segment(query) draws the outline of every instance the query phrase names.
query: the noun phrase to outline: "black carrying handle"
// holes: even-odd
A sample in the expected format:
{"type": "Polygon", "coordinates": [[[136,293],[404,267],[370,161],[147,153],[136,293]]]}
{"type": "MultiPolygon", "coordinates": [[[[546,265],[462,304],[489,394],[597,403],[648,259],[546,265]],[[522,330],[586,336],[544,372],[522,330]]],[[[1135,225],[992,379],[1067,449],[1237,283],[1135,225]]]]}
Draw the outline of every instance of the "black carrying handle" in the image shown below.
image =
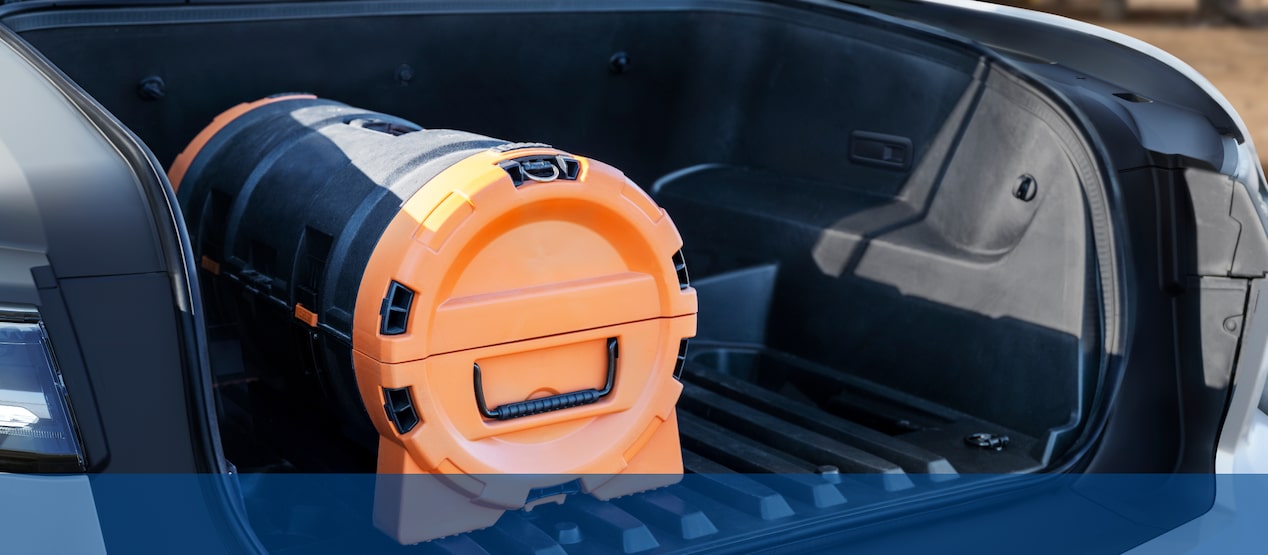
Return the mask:
{"type": "Polygon", "coordinates": [[[603,388],[597,390],[593,388],[560,394],[542,398],[506,404],[490,410],[487,406],[482,385],[481,369],[478,363],[473,364],[475,399],[480,412],[485,418],[501,420],[506,420],[585,405],[591,404],[610,394],[615,384],[617,360],[619,354],[617,337],[607,339],[608,362],[606,383],[603,388]]]}

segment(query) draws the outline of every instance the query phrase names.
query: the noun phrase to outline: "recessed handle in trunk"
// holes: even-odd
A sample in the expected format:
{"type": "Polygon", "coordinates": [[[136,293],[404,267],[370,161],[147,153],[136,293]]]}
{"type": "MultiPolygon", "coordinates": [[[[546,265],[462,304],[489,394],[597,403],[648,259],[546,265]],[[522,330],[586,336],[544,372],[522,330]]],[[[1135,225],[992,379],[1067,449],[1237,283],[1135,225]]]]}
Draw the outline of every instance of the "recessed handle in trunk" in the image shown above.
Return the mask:
{"type": "Polygon", "coordinates": [[[856,131],[851,134],[850,156],[851,160],[857,163],[876,166],[898,170],[905,170],[910,167],[913,155],[911,139],[904,137],[861,131],[856,131]]]}

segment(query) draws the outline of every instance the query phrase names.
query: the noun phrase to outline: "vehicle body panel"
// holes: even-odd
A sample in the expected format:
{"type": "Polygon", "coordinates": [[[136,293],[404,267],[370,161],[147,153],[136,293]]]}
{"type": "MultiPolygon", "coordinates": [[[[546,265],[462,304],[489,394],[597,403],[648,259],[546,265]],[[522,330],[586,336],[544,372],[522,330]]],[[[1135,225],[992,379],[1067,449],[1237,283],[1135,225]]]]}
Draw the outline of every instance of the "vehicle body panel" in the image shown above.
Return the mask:
{"type": "MultiPolygon", "coordinates": [[[[1102,264],[1121,265],[1124,283],[1102,283],[1117,304],[1107,309],[1106,320],[1128,331],[1158,315],[1198,322],[1179,364],[1164,356],[1130,355],[1143,345],[1109,333],[1110,366],[1186,367],[1177,374],[1133,372],[1098,393],[1113,399],[1115,412],[1096,416],[1111,423],[1103,434],[1093,434],[1062,469],[1172,472],[1245,471],[1249,448],[1263,450],[1264,414],[1258,410],[1268,368],[1263,349],[1268,332],[1258,310],[1265,214],[1263,173],[1243,122],[1208,81],[1162,51],[1102,29],[1035,13],[948,0],[915,3],[875,0],[877,25],[906,26],[899,18],[920,21],[930,40],[951,41],[979,51],[1008,74],[1052,97],[1060,115],[1087,134],[1088,181],[1104,178],[1106,199],[1096,224],[1120,230],[1133,222],[1133,236],[1116,245],[1103,245],[1102,264]],[[1201,202],[1203,186],[1242,210],[1214,228],[1199,228],[1200,246],[1227,244],[1231,227],[1237,246],[1208,261],[1216,270],[1182,268],[1172,277],[1155,262],[1167,251],[1140,222],[1156,217],[1152,188],[1169,177],[1184,178],[1182,191],[1201,202]],[[1212,309],[1242,311],[1249,300],[1255,311],[1238,315],[1246,335],[1204,342],[1207,318],[1232,316],[1212,309]],[[1228,386],[1186,397],[1184,386],[1206,377],[1228,386]],[[1184,287],[1201,303],[1166,300],[1184,287]],[[1138,430],[1156,423],[1159,437],[1141,439],[1138,430]],[[1138,103],[1114,94],[1131,93],[1154,101],[1138,103]],[[1224,366],[1240,351],[1240,372],[1224,366]],[[1186,422],[1179,405],[1202,417],[1186,422]],[[1145,270],[1136,277],[1131,260],[1145,270]]],[[[50,330],[81,425],[91,468],[100,472],[230,473],[219,452],[198,289],[187,237],[157,160],[135,136],[13,33],[0,29],[8,49],[0,53],[0,71],[7,79],[0,93],[0,171],[3,176],[0,300],[39,304],[50,330]],[[121,391],[133,380],[144,371],[147,390],[121,391]],[[156,436],[164,438],[166,451],[157,455],[148,448],[156,436]]],[[[904,517],[873,543],[827,522],[800,530],[804,548],[831,548],[833,541],[861,541],[859,545],[931,548],[957,529],[997,526],[1029,514],[1016,533],[1038,534],[1065,526],[1129,529],[1111,545],[1124,548],[1193,518],[1211,504],[1213,481],[1193,480],[1173,513],[1142,516],[1130,514],[1139,499],[1122,500],[1077,477],[1018,489],[1062,488],[1025,511],[996,498],[968,505],[969,511],[944,511],[947,502],[929,504],[927,513],[904,517]],[[903,540],[902,526],[925,526],[926,537],[903,540]],[[1043,522],[1055,506],[1078,515],[1043,522]]],[[[482,8],[442,2],[366,2],[350,3],[107,9],[81,12],[39,11],[46,4],[20,3],[0,8],[6,24],[29,34],[47,28],[101,25],[181,24],[324,19],[367,14],[461,13],[482,8]]],[[[225,482],[212,481],[181,490],[206,508],[190,512],[191,529],[224,549],[257,548],[225,482]]],[[[806,15],[852,10],[827,2],[786,2],[764,5],[698,1],[673,8],[806,15]]],[[[103,482],[93,503],[101,516],[136,504],[119,482],[103,482]]],[[[662,2],[611,5],[556,3],[553,8],[620,12],[666,7],[662,2]]],[[[111,516],[103,532],[108,545],[130,545],[125,537],[143,528],[111,516]]],[[[1089,535],[1048,546],[1081,549],[1110,546],[1089,535]]],[[[653,142],[656,137],[593,138],[600,147],[614,149],[623,140],[653,142]]],[[[1148,338],[1165,341],[1176,333],[1160,319],[1148,338]]],[[[159,512],[166,491],[147,492],[159,512]]],[[[498,4],[494,9],[532,11],[535,7],[498,4]]],[[[714,545],[717,549],[742,550],[760,545],[714,545]]],[[[132,98],[110,98],[106,104],[126,105],[132,98]]],[[[957,538],[967,550],[976,538],[957,538]]],[[[131,115],[155,108],[141,103],[131,115]]],[[[166,134],[160,123],[146,132],[166,134]]],[[[121,83],[141,76],[117,75],[121,83]]]]}

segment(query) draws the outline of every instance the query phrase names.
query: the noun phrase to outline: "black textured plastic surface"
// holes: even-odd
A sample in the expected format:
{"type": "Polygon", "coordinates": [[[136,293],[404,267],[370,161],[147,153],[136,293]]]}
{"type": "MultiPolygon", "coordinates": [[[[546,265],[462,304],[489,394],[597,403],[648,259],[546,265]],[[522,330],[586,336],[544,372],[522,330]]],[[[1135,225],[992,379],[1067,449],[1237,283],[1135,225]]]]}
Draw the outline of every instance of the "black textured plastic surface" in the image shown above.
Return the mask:
{"type": "MultiPolygon", "coordinates": [[[[324,423],[371,449],[376,437],[357,389],[350,353],[352,317],[362,275],[379,237],[406,200],[442,170],[475,153],[506,143],[466,132],[428,129],[397,117],[356,108],[332,100],[300,98],[262,105],[235,119],[212,137],[190,164],[177,193],[188,226],[195,259],[207,258],[219,264],[219,272],[202,271],[210,327],[236,326],[248,364],[248,374],[261,380],[257,396],[270,389],[297,414],[319,414],[324,423]],[[297,302],[317,316],[318,326],[312,328],[294,317],[297,302]]],[[[387,335],[404,334],[414,291],[396,282],[383,295],[380,332],[387,335]]],[[[278,445],[307,450],[283,425],[274,434],[278,445]]]]}
{"type": "MultiPolygon", "coordinates": [[[[656,198],[680,227],[701,295],[700,337],[726,341],[759,342],[885,385],[1038,436],[1072,428],[1087,416],[1085,399],[1095,387],[1099,370],[1086,356],[1100,338],[1083,332],[1084,323],[1096,319],[1095,290],[1084,286],[1092,265],[1070,254],[1071,263],[1057,262],[1054,253],[1085,253],[1087,240],[1078,190],[1042,191],[1033,203],[1012,197],[1013,179],[991,182],[991,176],[1019,174],[1006,169],[985,170],[991,164],[967,159],[950,161],[952,169],[924,189],[927,196],[920,205],[847,189],[836,183],[794,180],[778,174],[711,165],[671,176],[656,185],[656,198]]],[[[984,127],[1007,125],[991,116],[970,124],[960,148],[989,150],[1002,148],[984,127]],[[974,125],[983,127],[981,134],[970,134],[974,125]]],[[[1069,179],[1054,162],[1042,162],[1044,170],[1069,179]]],[[[910,197],[922,195],[917,178],[907,186],[910,197]]]]}
{"type": "Polygon", "coordinates": [[[600,398],[600,393],[593,389],[578,391],[556,395],[544,398],[512,403],[499,406],[492,411],[498,419],[506,420],[594,403],[600,398]]]}
{"type": "MultiPolygon", "coordinates": [[[[169,10],[180,24],[162,24],[166,8],[149,8],[145,33],[116,33],[116,25],[31,30],[24,35],[134,130],[165,163],[216,113],[242,100],[285,90],[305,89],[438,128],[468,129],[515,140],[537,140],[594,157],[624,170],[636,183],[649,183],[667,172],[706,160],[775,170],[808,177],[833,178],[848,171],[877,192],[892,193],[902,183],[902,173],[854,164],[848,157],[848,131],[860,129],[909,137],[917,154],[928,144],[978,59],[974,53],[929,43],[898,28],[879,29],[770,4],[751,2],[686,11],[669,3],[662,9],[613,10],[602,1],[577,4],[578,12],[567,16],[525,3],[503,13],[473,11],[433,17],[427,5],[392,5],[392,17],[358,11],[334,17],[264,20],[235,26],[234,40],[228,42],[216,17],[247,18],[257,7],[238,5],[224,11],[209,5],[191,22],[189,10],[169,10]],[[143,102],[135,96],[136,67],[162,67],[168,95],[163,102],[143,102]],[[108,40],[113,55],[82,64],[82,44],[108,40]],[[427,72],[403,86],[393,74],[402,61],[427,72]],[[608,67],[615,46],[632,60],[625,74],[613,75],[608,67]],[[231,69],[217,67],[203,54],[210,43],[235,62],[231,69]],[[553,40],[524,45],[523,29],[553,40]],[[823,83],[854,83],[860,75],[868,76],[867,86],[827,86],[823,83]],[[568,87],[508,86],[526,83],[570,83],[568,87]],[[208,74],[222,76],[216,87],[202,86],[208,74]],[[487,60],[486,71],[473,71],[471,60],[487,60]],[[350,48],[328,49],[333,36],[350,48]],[[851,52],[849,56],[822,57],[823,52],[851,52]],[[807,16],[816,22],[808,27],[795,19],[807,16]]],[[[269,15],[346,8],[347,4],[272,7],[269,15]]]]}

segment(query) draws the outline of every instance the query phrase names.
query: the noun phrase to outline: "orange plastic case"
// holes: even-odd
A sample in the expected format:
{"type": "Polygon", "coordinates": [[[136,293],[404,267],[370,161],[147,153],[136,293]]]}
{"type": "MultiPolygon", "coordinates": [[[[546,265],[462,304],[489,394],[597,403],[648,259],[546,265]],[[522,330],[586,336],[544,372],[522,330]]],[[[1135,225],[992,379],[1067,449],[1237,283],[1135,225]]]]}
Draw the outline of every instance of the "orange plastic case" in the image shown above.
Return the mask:
{"type": "MultiPolygon", "coordinates": [[[[669,216],[641,189],[611,166],[542,145],[499,143],[455,158],[454,149],[436,148],[451,159],[397,171],[392,178],[402,181],[424,176],[389,219],[362,224],[383,227],[361,268],[350,325],[350,360],[360,397],[379,436],[375,524],[402,543],[413,543],[493,525],[503,512],[580,491],[605,499],[677,482],[683,470],[674,407],[682,388],[677,379],[687,338],[695,334],[697,304],[680,255],[681,239],[669,216]]],[[[184,178],[180,198],[212,194],[208,185],[190,193],[204,146],[218,142],[204,133],[182,156],[172,178],[184,178]]],[[[292,302],[285,306],[296,325],[339,331],[323,323],[338,315],[338,309],[292,302]]],[[[263,193],[264,179],[250,193],[275,209],[289,200],[263,193]]],[[[212,135],[233,124],[243,134],[242,126],[218,117],[212,135]]],[[[289,95],[277,102],[334,103],[289,95]]],[[[290,145],[283,156],[303,156],[299,141],[290,145]]],[[[249,118],[259,102],[227,118],[249,118]]],[[[357,166],[357,148],[342,151],[357,166]]],[[[347,132],[317,127],[326,137],[347,132]]],[[[221,243],[242,242],[241,231],[221,243]]],[[[404,148],[407,133],[392,137],[404,148]]],[[[472,144],[469,134],[453,141],[472,144]]],[[[294,205],[315,201],[291,198],[294,205]]],[[[231,244],[217,256],[230,256],[231,244]]],[[[200,219],[190,229],[207,227],[200,219]]],[[[244,163],[230,158],[216,163],[244,163]]]]}

